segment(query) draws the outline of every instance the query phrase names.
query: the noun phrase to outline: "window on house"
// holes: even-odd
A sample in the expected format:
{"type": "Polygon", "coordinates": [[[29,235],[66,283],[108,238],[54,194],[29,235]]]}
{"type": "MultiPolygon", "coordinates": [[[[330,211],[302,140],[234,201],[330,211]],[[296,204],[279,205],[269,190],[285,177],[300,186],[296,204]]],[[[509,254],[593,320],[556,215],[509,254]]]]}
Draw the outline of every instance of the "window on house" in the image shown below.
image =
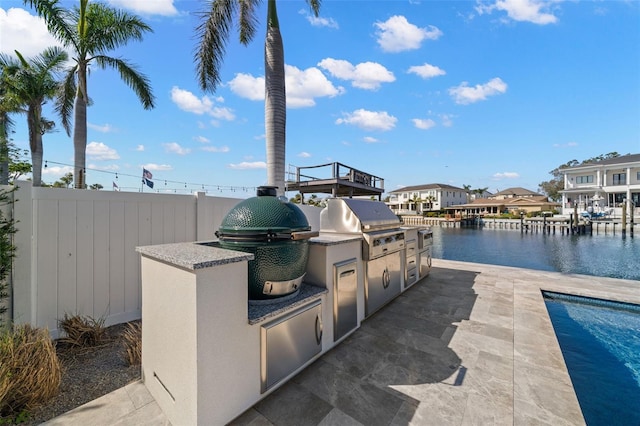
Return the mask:
{"type": "Polygon", "coordinates": [[[613,174],[613,185],[626,185],[626,173],[619,173],[617,174],[613,174]]]}
{"type": "Polygon", "coordinates": [[[640,171],[637,172],[636,180],[639,181],[640,181],[640,171]]]}
{"type": "Polygon", "coordinates": [[[576,182],[577,184],[592,183],[594,182],[594,175],[588,175],[584,176],[577,176],[576,178],[576,182]]]}

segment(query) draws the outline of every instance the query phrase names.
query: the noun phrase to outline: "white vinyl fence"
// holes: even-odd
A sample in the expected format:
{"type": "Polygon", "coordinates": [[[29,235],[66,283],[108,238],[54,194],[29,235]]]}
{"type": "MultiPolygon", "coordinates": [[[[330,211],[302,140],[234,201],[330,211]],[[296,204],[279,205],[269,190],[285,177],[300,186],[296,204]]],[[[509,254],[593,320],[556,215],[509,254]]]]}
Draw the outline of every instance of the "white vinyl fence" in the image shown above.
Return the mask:
{"type": "MultiPolygon", "coordinates": [[[[15,240],[17,251],[13,269],[11,284],[13,321],[48,328],[54,338],[58,337],[58,322],[65,314],[89,316],[96,319],[104,318],[107,326],[141,318],[140,259],[135,247],[168,243],[211,240],[226,214],[240,199],[207,196],[204,192],[188,195],[99,191],[32,187],[30,183],[21,181],[16,192],[13,214],[17,222],[15,240]]],[[[313,228],[318,229],[320,209],[309,206],[302,206],[313,228]]]]}

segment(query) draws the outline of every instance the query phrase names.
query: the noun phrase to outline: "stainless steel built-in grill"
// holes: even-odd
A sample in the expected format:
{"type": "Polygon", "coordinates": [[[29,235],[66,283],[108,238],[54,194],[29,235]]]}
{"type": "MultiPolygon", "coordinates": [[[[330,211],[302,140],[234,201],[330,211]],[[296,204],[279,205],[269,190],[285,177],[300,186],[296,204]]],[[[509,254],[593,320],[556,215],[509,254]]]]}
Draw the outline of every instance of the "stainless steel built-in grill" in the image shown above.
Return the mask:
{"type": "Polygon", "coordinates": [[[357,199],[347,199],[335,198],[327,200],[327,206],[320,214],[320,233],[335,233],[358,234],[362,236],[362,255],[365,271],[365,316],[369,316],[398,295],[401,291],[401,252],[405,246],[405,232],[400,229],[401,221],[385,204],[381,202],[357,199]]]}

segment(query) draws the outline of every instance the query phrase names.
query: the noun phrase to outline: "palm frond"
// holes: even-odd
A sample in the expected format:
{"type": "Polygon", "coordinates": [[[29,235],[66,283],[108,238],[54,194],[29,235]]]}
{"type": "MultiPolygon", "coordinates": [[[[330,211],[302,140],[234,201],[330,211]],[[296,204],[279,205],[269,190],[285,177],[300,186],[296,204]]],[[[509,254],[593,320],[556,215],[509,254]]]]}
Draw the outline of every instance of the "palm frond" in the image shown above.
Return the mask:
{"type": "Polygon", "coordinates": [[[210,6],[209,11],[197,13],[202,21],[196,28],[196,34],[199,41],[198,47],[195,53],[195,57],[197,76],[200,86],[203,90],[214,92],[220,83],[220,70],[226,50],[226,46],[228,42],[230,30],[232,24],[235,11],[238,4],[237,0],[211,0],[206,3],[210,6]]]}
{"type": "Polygon", "coordinates": [[[114,58],[102,55],[99,55],[94,58],[98,66],[104,69],[108,67],[118,70],[121,78],[136,94],[146,110],[154,107],[155,100],[152,91],[148,78],[137,70],[133,65],[129,64],[124,60],[119,58],[114,58]]]}
{"type": "Polygon", "coordinates": [[[311,10],[314,14],[315,17],[318,17],[321,6],[321,0],[306,0],[311,10]]]}
{"type": "Polygon", "coordinates": [[[86,52],[90,54],[101,54],[125,45],[132,40],[141,41],[145,33],[149,32],[153,32],[152,28],[145,23],[138,17],[132,14],[113,8],[101,3],[93,3],[88,6],[85,19],[86,25],[86,33],[83,39],[83,44],[86,52]]]}
{"type": "Polygon", "coordinates": [[[73,21],[70,17],[68,10],[60,6],[59,0],[23,0],[25,5],[33,7],[38,15],[43,18],[47,26],[49,32],[65,46],[72,46],[77,50],[77,41],[76,32],[73,25],[73,21]]]}
{"type": "Polygon", "coordinates": [[[238,22],[239,30],[240,42],[245,45],[251,42],[255,34],[258,24],[258,20],[256,14],[258,8],[261,0],[239,0],[240,5],[239,10],[239,18],[238,22]]]}
{"type": "Polygon", "coordinates": [[[60,117],[62,125],[68,136],[71,136],[71,119],[73,111],[75,97],[77,89],[76,78],[77,66],[73,66],[68,69],[60,86],[60,90],[54,104],[54,108],[60,117]]]}

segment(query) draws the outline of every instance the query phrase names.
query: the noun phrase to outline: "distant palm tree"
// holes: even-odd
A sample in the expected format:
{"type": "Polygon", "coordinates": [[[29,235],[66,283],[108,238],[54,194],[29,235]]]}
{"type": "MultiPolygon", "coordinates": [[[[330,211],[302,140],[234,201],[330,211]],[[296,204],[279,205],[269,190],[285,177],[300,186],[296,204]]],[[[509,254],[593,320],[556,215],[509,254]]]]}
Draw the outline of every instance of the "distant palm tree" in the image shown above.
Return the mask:
{"type": "MultiPolygon", "coordinates": [[[[286,95],[284,65],[284,50],[276,8],[276,0],[267,0],[267,31],[265,45],[265,119],[267,174],[267,184],[278,188],[278,195],[284,195],[286,135],[286,95]]],[[[220,72],[233,20],[237,21],[240,42],[245,45],[251,42],[255,34],[257,23],[256,13],[261,0],[208,0],[208,12],[202,14],[203,20],[197,28],[200,44],[195,56],[199,83],[202,89],[214,92],[221,81],[220,72]]],[[[321,0],[306,0],[315,16],[319,14],[321,0]]]]}
{"type": "Polygon", "coordinates": [[[0,82],[3,87],[2,92],[6,96],[1,103],[5,105],[9,111],[12,108],[26,114],[28,127],[32,166],[33,186],[40,186],[43,156],[42,135],[53,129],[55,123],[42,117],[42,107],[48,100],[53,99],[59,93],[60,83],[56,78],[55,74],[62,69],[68,57],[65,51],[57,47],[52,47],[35,57],[27,60],[16,50],[17,60],[4,54],[0,54],[0,66],[2,70],[2,78],[0,82]]]}
{"type": "Polygon", "coordinates": [[[10,114],[20,112],[19,105],[13,94],[7,91],[8,87],[2,80],[8,76],[4,71],[4,67],[0,67],[0,185],[7,185],[9,182],[9,172],[10,140],[10,135],[15,124],[10,115],[10,114]]]}
{"type": "Polygon", "coordinates": [[[466,201],[468,204],[469,200],[471,191],[471,185],[463,185],[463,188],[465,192],[466,196],[466,201]]]}
{"type": "Polygon", "coordinates": [[[73,142],[74,146],[74,178],[75,188],[85,188],[84,172],[86,161],[87,129],[87,107],[90,101],[87,83],[89,64],[94,63],[102,69],[111,68],[118,71],[122,80],[134,91],[145,109],[154,108],[154,97],[147,77],[137,71],[135,67],[123,59],[105,55],[110,51],[125,45],[131,40],[142,40],[144,32],[152,32],[151,28],[138,17],[100,3],[89,4],[89,0],[80,0],[79,5],[70,10],[61,7],[58,0],[24,0],[25,4],[34,7],[36,11],[46,22],[49,32],[67,48],[71,48],[74,64],[68,71],[65,78],[63,95],[56,104],[56,109],[62,117],[62,123],[66,131],[70,134],[70,118],[72,110],[74,114],[73,142]]]}

